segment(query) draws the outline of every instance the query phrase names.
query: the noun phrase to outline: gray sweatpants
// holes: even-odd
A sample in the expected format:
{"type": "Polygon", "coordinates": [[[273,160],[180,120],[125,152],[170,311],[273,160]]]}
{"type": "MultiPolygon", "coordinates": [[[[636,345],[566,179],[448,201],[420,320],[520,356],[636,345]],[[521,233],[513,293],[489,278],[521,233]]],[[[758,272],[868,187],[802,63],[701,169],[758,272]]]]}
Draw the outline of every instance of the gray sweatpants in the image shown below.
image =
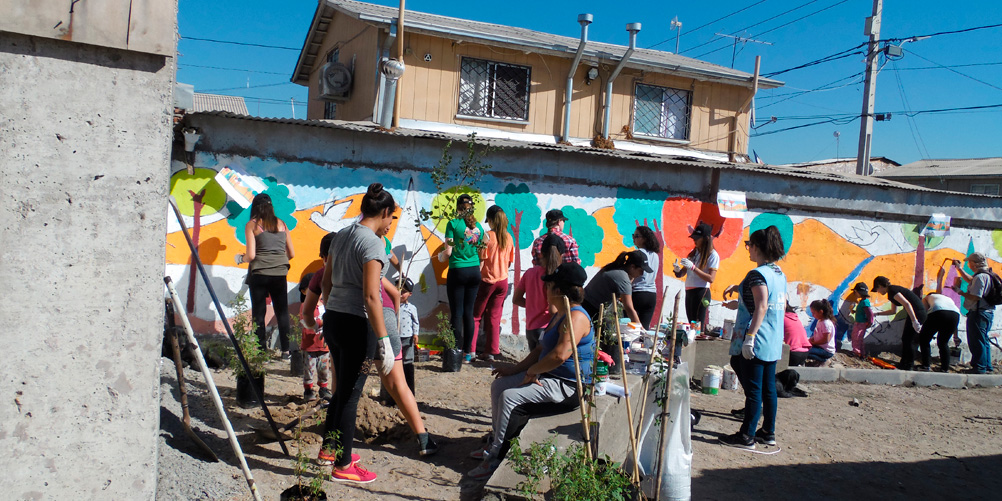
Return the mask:
{"type": "Polygon", "coordinates": [[[491,457],[497,457],[504,439],[512,410],[520,405],[531,403],[559,403],[574,395],[576,391],[573,384],[556,378],[539,378],[539,384],[532,383],[524,385],[520,385],[525,376],[523,372],[515,375],[495,379],[491,387],[491,396],[494,439],[488,450],[491,457]]]}

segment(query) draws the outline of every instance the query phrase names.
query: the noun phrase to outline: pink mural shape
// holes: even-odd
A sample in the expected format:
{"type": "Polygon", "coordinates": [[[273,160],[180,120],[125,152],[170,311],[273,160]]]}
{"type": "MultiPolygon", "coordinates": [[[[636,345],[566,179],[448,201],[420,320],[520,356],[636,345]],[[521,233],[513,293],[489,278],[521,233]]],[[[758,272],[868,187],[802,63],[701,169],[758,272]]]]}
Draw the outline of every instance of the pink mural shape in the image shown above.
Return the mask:
{"type": "Polygon", "coordinates": [[[743,227],[743,220],[734,218],[721,218],[716,203],[708,203],[684,197],[671,197],[664,202],[662,214],[662,227],[665,245],[677,256],[686,256],[694,247],[694,241],[689,238],[690,228],[695,227],[700,221],[711,225],[715,236],[714,247],[721,260],[727,259],[736,250],[741,238],[743,227]]]}

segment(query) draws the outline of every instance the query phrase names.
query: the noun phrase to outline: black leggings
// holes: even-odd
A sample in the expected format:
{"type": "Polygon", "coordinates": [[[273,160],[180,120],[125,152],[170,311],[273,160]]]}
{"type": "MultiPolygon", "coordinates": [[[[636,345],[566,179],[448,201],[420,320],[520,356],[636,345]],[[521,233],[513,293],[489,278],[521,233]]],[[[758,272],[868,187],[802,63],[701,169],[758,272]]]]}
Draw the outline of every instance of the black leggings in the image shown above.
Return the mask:
{"type": "Polygon", "coordinates": [[[936,336],[942,368],[948,371],[950,364],[950,352],[948,343],[957,330],[961,315],[957,312],[946,310],[938,310],[929,314],[919,334],[919,346],[922,365],[926,366],[930,364],[931,349],[930,344],[932,338],[936,336]]]}
{"type": "Polygon", "coordinates": [[[333,401],[329,407],[323,433],[323,449],[336,450],[340,446],[343,450],[334,465],[341,467],[349,466],[356,425],[357,406],[367,378],[367,372],[362,370],[363,364],[375,355],[376,347],[375,336],[371,334],[368,321],[365,317],[327,310],[323,318],[325,325],[338,327],[323,330],[324,338],[330,348],[331,360],[336,376],[336,387],[333,401]],[[335,438],[330,438],[331,432],[335,432],[335,438]]]}
{"type": "Polygon", "coordinates": [[[657,301],[657,294],[653,292],[639,291],[633,291],[632,296],[633,306],[639,317],[641,323],[644,329],[649,329],[654,314],[657,301]]]}
{"type": "Polygon", "coordinates": [[[450,267],[447,276],[447,294],[449,303],[452,327],[455,335],[457,347],[462,346],[464,353],[473,353],[472,343],[474,339],[474,308],[476,299],[481,281],[481,273],[479,267],[475,266],[470,267],[454,268],[450,267]]]}
{"type": "Polygon", "coordinates": [[[288,309],[288,294],[286,276],[270,276],[255,274],[251,274],[247,281],[250,293],[252,317],[256,327],[256,333],[262,348],[267,350],[267,342],[265,330],[266,302],[267,297],[271,297],[273,309],[278,323],[280,345],[283,352],[290,351],[289,343],[290,317],[288,309]]]}
{"type": "Polygon", "coordinates": [[[704,298],[709,298],[709,288],[694,288],[685,290],[685,306],[686,316],[689,322],[696,322],[705,323],[705,318],[707,307],[703,305],[704,298]]]}

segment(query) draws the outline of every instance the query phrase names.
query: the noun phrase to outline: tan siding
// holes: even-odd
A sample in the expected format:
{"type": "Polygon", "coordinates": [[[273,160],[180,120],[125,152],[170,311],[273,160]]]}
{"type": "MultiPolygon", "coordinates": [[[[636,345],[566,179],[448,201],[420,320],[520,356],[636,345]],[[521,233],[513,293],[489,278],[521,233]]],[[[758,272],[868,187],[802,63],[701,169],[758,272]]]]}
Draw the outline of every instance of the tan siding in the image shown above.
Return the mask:
{"type": "Polygon", "coordinates": [[[335,14],[309,78],[309,88],[308,119],[323,119],[325,105],[326,101],[318,99],[320,70],[326,62],[326,55],[334,46],[341,46],[338,61],[350,67],[353,57],[355,61],[352,89],[349,101],[337,101],[337,120],[364,120],[371,119],[375,98],[375,88],[377,83],[375,69],[378,59],[378,31],[375,27],[342,14],[335,14]]]}

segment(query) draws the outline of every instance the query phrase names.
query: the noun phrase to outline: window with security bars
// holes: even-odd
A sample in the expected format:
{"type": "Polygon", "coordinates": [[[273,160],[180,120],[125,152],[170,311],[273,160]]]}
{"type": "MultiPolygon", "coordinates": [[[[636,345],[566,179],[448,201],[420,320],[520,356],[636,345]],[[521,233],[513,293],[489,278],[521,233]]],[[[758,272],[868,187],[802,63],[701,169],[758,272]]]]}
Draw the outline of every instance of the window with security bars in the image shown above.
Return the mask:
{"type": "Polygon", "coordinates": [[[973,194],[999,195],[999,184],[971,184],[970,192],[973,194]]]}
{"type": "MultiPolygon", "coordinates": [[[[337,103],[329,100],[324,102],[324,119],[336,119],[337,103]]],[[[339,58],[339,49],[334,49],[327,53],[326,62],[337,62],[339,58]]]]}
{"type": "Polygon", "coordinates": [[[691,95],[690,91],[649,85],[637,84],[635,91],[634,128],[635,134],[680,140],[687,140],[689,136],[691,103],[691,95]]]}
{"type": "Polygon", "coordinates": [[[459,107],[458,114],[463,115],[491,118],[523,120],[528,120],[530,81],[530,67],[488,61],[463,57],[461,63],[459,107]]]}

